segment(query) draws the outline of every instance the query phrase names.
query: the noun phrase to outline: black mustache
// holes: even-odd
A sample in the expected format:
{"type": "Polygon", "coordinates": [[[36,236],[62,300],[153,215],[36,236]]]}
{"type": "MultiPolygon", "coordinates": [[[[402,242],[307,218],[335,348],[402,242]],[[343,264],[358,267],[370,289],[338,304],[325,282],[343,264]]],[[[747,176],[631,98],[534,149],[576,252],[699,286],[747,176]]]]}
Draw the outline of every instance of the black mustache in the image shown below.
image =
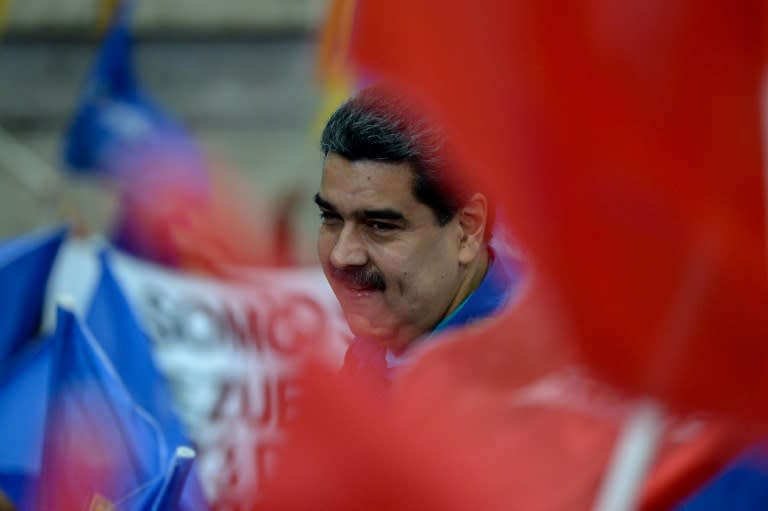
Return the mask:
{"type": "Polygon", "coordinates": [[[386,288],[386,284],[382,275],[375,270],[364,268],[340,268],[331,267],[331,274],[334,279],[343,283],[349,287],[356,289],[370,289],[382,291],[386,288]]]}

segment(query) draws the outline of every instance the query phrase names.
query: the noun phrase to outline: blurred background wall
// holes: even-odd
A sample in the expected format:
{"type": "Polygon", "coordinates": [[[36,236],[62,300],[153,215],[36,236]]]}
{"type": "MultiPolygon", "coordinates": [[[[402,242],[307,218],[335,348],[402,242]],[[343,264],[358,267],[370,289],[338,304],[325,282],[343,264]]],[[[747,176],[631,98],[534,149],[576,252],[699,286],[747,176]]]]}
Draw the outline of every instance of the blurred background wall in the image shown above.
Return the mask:
{"type": "MultiPolygon", "coordinates": [[[[325,0],[138,0],[135,21],[137,40],[135,56],[138,75],[146,90],[195,134],[212,157],[240,175],[255,201],[264,200],[268,206],[297,186],[302,197],[294,218],[300,242],[300,260],[313,261],[316,213],[311,198],[319,182],[321,161],[315,125],[321,91],[313,80],[314,42],[326,8],[325,0]]],[[[4,24],[0,46],[0,238],[17,234],[66,216],[76,216],[87,231],[104,231],[114,211],[114,199],[98,181],[80,178],[63,182],[50,178],[59,176],[62,137],[99,44],[101,31],[114,0],[0,0],[0,10],[4,24]]]]}

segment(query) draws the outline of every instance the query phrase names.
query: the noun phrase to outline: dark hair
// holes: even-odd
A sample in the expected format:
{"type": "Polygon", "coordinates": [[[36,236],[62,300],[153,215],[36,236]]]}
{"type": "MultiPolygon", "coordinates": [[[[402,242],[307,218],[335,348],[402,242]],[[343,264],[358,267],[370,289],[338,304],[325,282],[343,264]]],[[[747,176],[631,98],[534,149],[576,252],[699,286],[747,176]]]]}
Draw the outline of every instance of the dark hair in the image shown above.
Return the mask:
{"type": "MultiPolygon", "coordinates": [[[[439,225],[447,224],[469,197],[458,185],[456,173],[450,171],[444,136],[436,124],[417,114],[412,105],[402,96],[378,86],[373,86],[363,90],[347,101],[332,114],[323,131],[321,139],[321,147],[325,155],[335,153],[350,161],[369,160],[396,163],[410,162],[414,176],[412,190],[414,198],[431,208],[439,225]]],[[[485,230],[490,231],[490,223],[485,230]]]]}

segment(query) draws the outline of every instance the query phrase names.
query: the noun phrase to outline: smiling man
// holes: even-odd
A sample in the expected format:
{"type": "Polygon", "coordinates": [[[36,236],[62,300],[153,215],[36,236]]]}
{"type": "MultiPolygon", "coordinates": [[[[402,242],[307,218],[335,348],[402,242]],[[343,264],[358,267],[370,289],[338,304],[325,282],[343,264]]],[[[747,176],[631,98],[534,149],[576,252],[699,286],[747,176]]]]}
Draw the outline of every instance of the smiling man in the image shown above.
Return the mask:
{"type": "Polygon", "coordinates": [[[493,210],[486,195],[457,185],[441,132],[402,98],[378,86],[364,90],[341,106],[331,117],[322,134],[321,146],[325,156],[320,191],[314,196],[322,217],[318,241],[318,254],[327,279],[339,301],[352,332],[356,336],[345,358],[345,369],[360,372],[383,370],[400,364],[411,347],[434,333],[490,316],[504,308],[520,276],[516,265],[497,256],[489,247],[493,210]]]}

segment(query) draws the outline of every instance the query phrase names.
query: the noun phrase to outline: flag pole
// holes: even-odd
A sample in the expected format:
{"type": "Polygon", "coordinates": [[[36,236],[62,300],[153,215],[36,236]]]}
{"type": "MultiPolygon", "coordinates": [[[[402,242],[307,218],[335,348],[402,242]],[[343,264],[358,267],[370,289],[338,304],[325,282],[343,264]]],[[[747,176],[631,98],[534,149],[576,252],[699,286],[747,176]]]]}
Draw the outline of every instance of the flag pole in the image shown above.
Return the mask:
{"type": "Polygon", "coordinates": [[[630,511],[635,510],[642,485],[658,450],[663,424],[663,412],[659,404],[651,400],[644,400],[635,405],[621,432],[594,507],[594,511],[630,511]]]}
{"type": "MultiPolygon", "coordinates": [[[[766,257],[768,257],[768,72],[764,72],[762,79],[762,88],[760,98],[760,116],[761,120],[762,152],[763,190],[763,198],[764,218],[763,218],[765,233],[765,243],[766,257]]],[[[766,272],[768,272],[768,263],[766,266],[766,272]]]]}
{"type": "Polygon", "coordinates": [[[186,446],[179,446],[176,449],[171,462],[170,472],[163,484],[153,508],[158,511],[177,509],[181,500],[181,495],[190,472],[193,463],[196,457],[196,453],[194,449],[186,446]]]}

